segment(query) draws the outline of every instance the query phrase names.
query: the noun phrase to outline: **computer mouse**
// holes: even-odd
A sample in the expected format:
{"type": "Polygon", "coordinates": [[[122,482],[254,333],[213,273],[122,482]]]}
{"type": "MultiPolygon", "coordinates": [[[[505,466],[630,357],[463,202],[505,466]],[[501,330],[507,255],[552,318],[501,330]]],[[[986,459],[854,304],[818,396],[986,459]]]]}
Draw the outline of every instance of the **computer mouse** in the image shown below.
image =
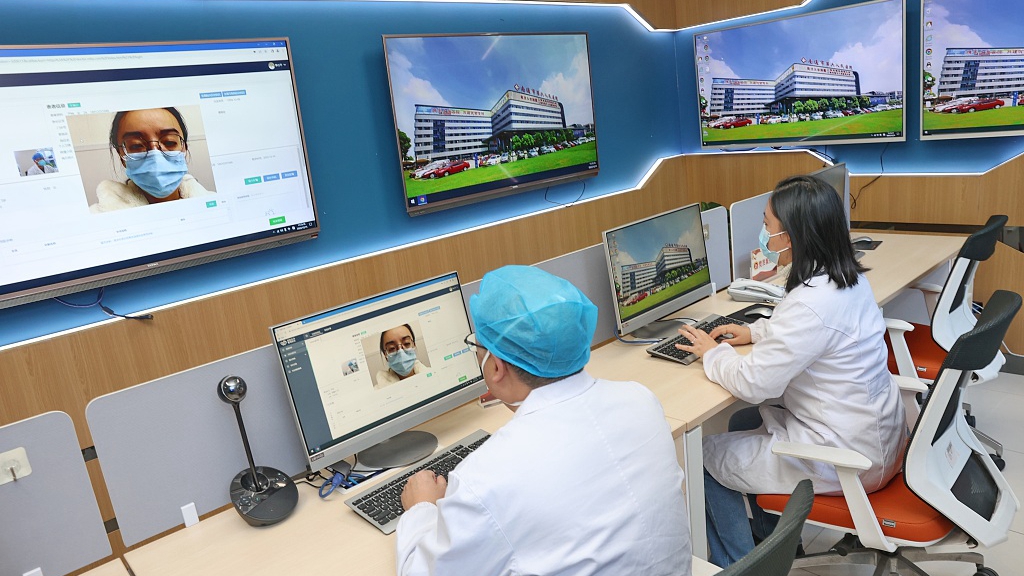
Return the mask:
{"type": "Polygon", "coordinates": [[[773,313],[773,309],[769,307],[765,306],[760,306],[747,311],[744,315],[748,317],[755,317],[770,318],[773,313]]]}
{"type": "Polygon", "coordinates": [[[860,243],[868,243],[872,242],[872,241],[871,237],[867,236],[859,236],[853,239],[852,238],[851,243],[855,244],[860,243]]]}

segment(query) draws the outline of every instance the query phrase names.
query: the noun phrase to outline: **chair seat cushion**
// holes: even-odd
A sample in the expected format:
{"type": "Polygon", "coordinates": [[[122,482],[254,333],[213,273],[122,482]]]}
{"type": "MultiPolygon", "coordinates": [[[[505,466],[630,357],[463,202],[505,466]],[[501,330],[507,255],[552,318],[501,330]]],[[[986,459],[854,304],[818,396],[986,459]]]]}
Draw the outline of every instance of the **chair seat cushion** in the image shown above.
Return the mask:
{"type": "MultiPolygon", "coordinates": [[[[917,377],[928,380],[933,380],[937,378],[940,367],[947,354],[932,338],[930,326],[919,324],[913,324],[915,330],[904,333],[905,338],[914,364],[917,371],[917,377]]],[[[888,368],[891,373],[898,374],[895,357],[892,351],[892,346],[887,332],[884,338],[888,349],[888,368]]]]}
{"type": "MultiPolygon", "coordinates": [[[[910,491],[901,473],[895,476],[886,487],[867,496],[884,534],[888,537],[910,542],[931,543],[948,535],[955,526],[950,521],[910,491]]],[[[807,520],[851,531],[855,529],[845,498],[841,496],[828,496],[816,495],[807,520]]],[[[758,495],[757,504],[769,512],[781,513],[790,496],[785,495],[758,495]]]]}

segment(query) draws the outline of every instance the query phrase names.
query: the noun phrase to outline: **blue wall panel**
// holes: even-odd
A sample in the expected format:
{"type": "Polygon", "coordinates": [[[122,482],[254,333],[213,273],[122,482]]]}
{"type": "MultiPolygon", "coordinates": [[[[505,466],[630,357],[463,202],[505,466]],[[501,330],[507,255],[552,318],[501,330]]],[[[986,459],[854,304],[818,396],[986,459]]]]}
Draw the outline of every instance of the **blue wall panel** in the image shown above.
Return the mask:
{"type": "MultiPolygon", "coordinates": [[[[658,157],[678,154],[682,147],[674,33],[651,33],[620,6],[610,6],[258,0],[180,0],[161,2],[110,0],[49,0],[38,24],[30,17],[40,6],[28,0],[5,0],[0,6],[4,45],[128,41],[158,41],[289,36],[312,175],[322,228],[319,239],[107,287],[104,303],[120,313],[145,309],[552,207],[552,202],[564,203],[632,188],[658,157]],[[412,218],[405,213],[381,35],[393,33],[549,32],[584,31],[589,33],[601,173],[595,178],[412,218]]],[[[98,309],[69,309],[51,300],[0,310],[0,346],[107,319],[98,309]]],[[[73,302],[91,302],[96,291],[66,297],[73,302]]]]}

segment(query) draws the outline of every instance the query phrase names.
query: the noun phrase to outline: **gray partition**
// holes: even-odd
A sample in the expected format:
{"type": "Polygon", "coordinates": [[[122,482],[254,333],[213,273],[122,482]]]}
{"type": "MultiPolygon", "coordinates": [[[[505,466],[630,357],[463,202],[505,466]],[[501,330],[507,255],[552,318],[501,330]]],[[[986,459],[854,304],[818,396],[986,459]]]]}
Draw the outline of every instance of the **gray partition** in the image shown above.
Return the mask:
{"type": "Polygon", "coordinates": [[[725,289],[732,282],[732,270],[729,247],[729,233],[728,212],[725,207],[720,206],[709,210],[702,211],[702,218],[705,228],[705,241],[707,252],[708,263],[711,275],[711,280],[717,291],[725,289]]]}
{"type": "Polygon", "coordinates": [[[763,216],[771,191],[733,203],[729,208],[730,232],[730,246],[732,254],[732,268],[733,278],[750,278],[750,253],[759,246],[758,239],[763,221],[763,216]]]}
{"type": "Polygon", "coordinates": [[[47,576],[67,574],[110,555],[111,549],[71,418],[63,412],[51,412],[0,427],[0,454],[19,448],[25,449],[31,473],[17,480],[0,485],[0,576],[19,576],[38,568],[47,576]]]}
{"type": "Polygon", "coordinates": [[[181,508],[193,502],[200,516],[229,503],[229,485],[234,476],[248,466],[232,406],[220,400],[216,392],[218,382],[226,375],[240,375],[248,384],[248,393],[240,406],[256,464],[275,467],[292,476],[303,471],[307,463],[292,413],[283,375],[273,346],[266,346],[94,399],[85,412],[124,543],[129,546],[184,523],[181,508]]]}

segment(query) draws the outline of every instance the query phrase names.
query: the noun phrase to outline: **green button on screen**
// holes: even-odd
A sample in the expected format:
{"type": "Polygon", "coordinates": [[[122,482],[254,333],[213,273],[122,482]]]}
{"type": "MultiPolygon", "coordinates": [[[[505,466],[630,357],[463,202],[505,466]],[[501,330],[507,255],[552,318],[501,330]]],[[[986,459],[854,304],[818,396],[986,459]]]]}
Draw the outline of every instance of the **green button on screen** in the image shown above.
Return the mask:
{"type": "Polygon", "coordinates": [[[251,177],[244,180],[245,185],[257,184],[262,182],[262,178],[259,176],[255,176],[257,177],[251,177]]]}
{"type": "Polygon", "coordinates": [[[269,221],[270,225],[274,225],[283,224],[285,223],[285,219],[284,215],[279,217],[271,218],[269,221]]]}
{"type": "Polygon", "coordinates": [[[207,201],[206,203],[206,207],[210,208],[218,206],[216,201],[207,201]]]}

